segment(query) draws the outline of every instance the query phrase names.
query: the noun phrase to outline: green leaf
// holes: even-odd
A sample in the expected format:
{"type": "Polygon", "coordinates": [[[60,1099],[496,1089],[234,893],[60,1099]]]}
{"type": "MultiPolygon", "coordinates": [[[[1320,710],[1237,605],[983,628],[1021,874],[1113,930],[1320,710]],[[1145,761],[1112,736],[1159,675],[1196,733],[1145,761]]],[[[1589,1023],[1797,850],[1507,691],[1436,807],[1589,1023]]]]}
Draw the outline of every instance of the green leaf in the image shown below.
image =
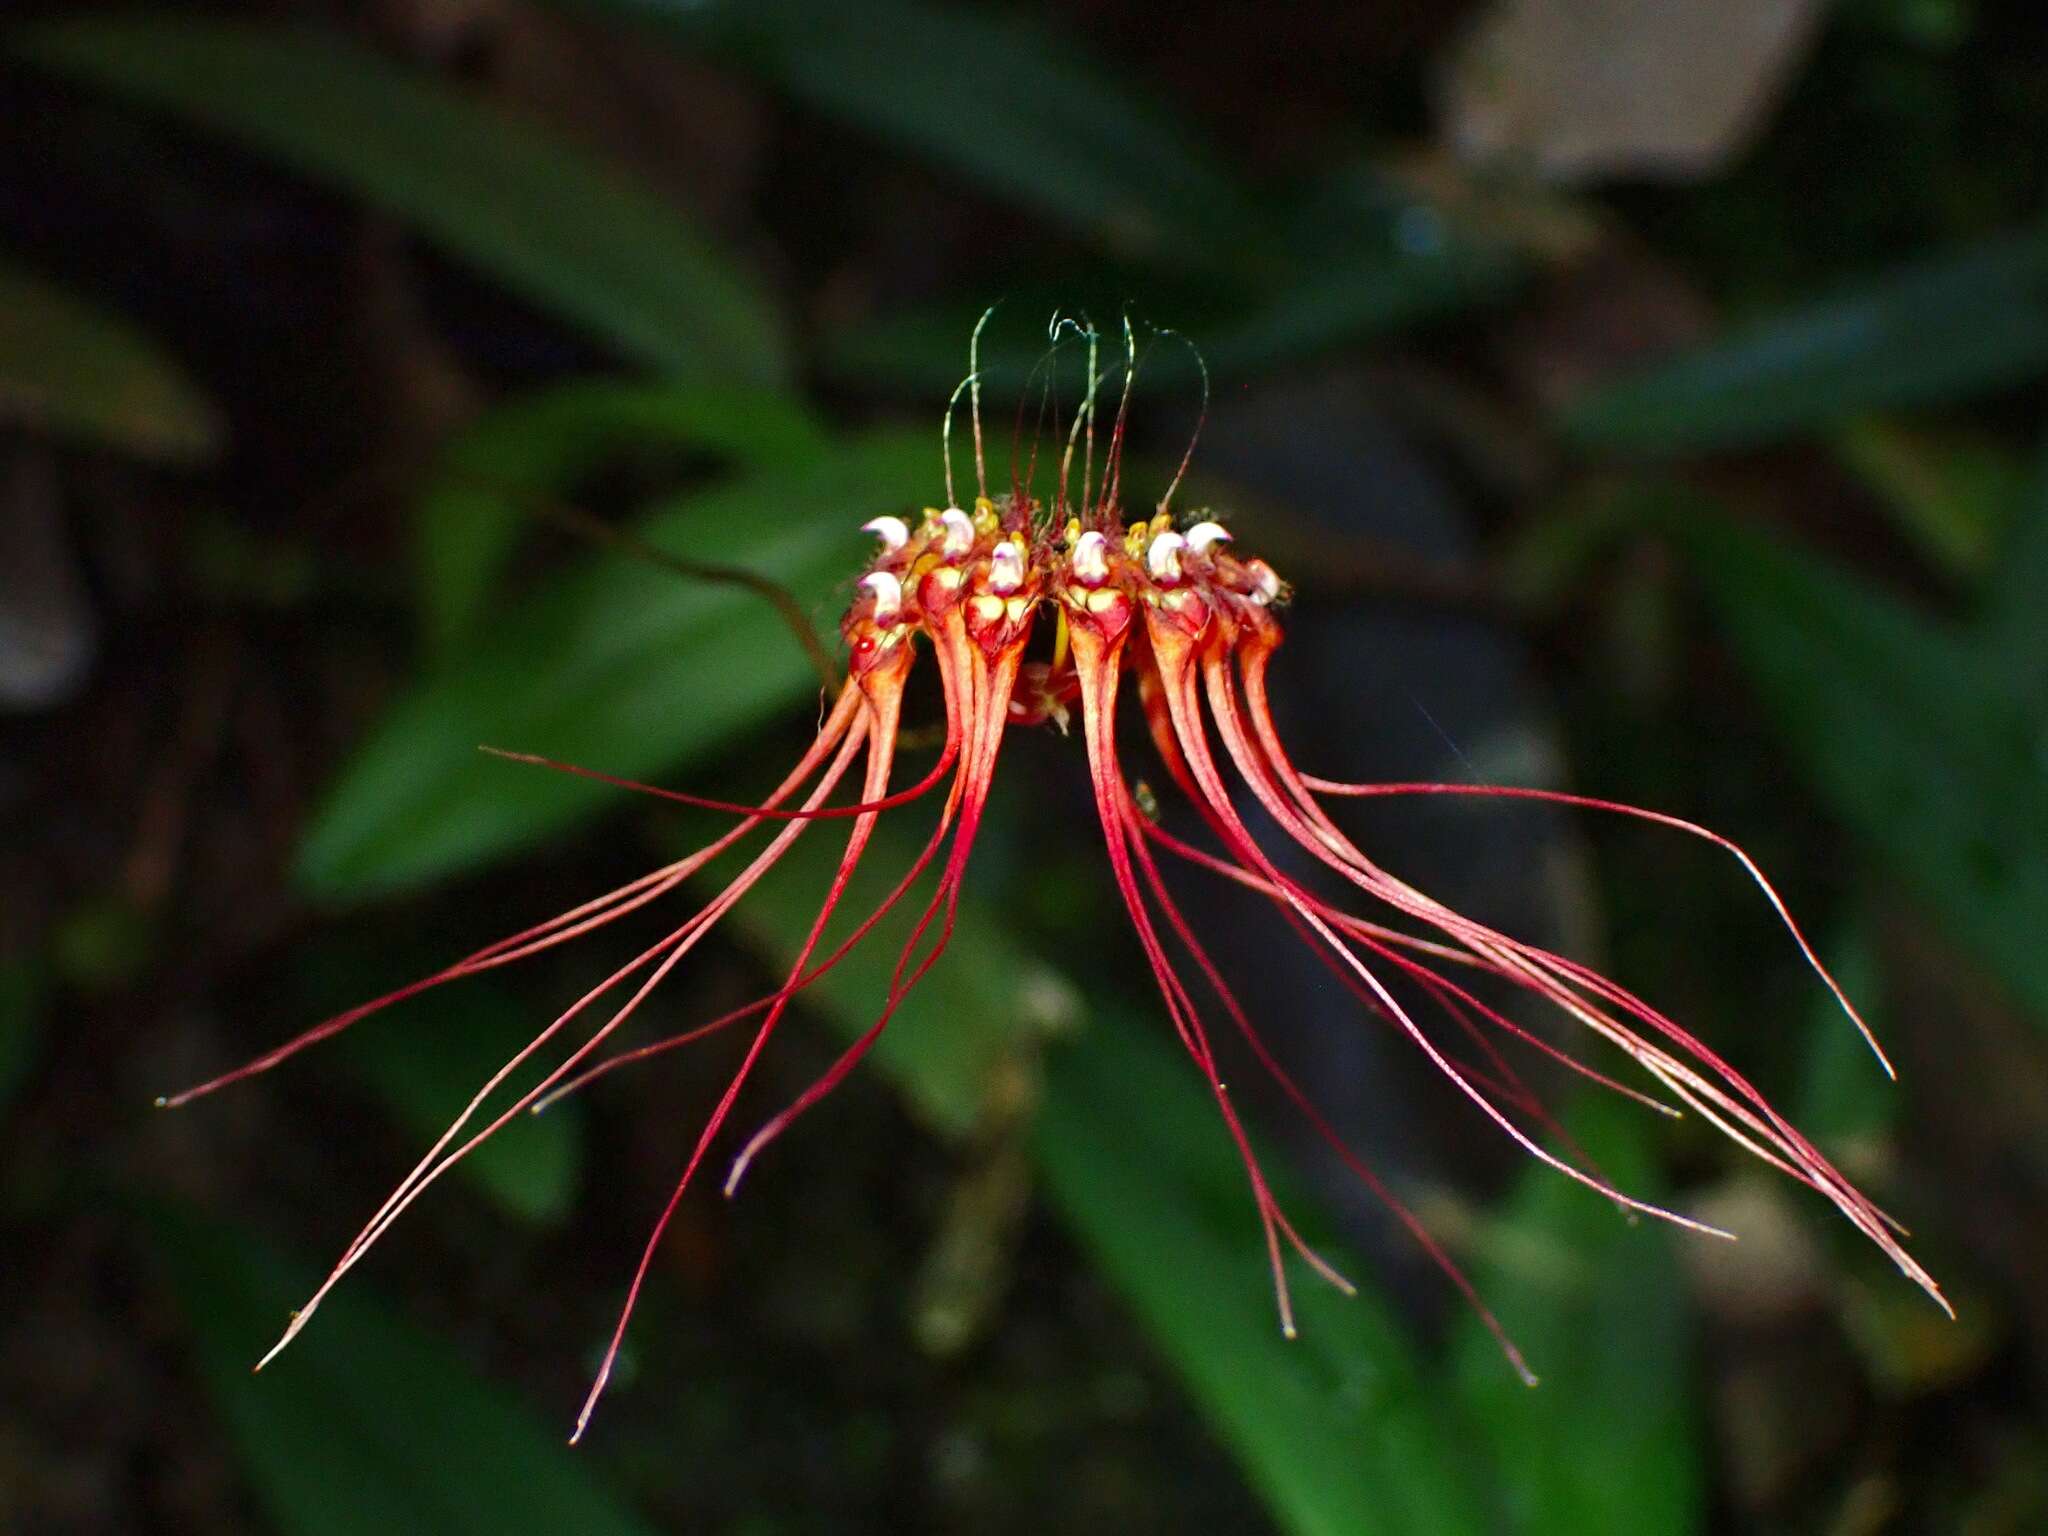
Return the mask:
{"type": "MultiPolygon", "coordinates": [[[[1691,1385],[1689,1321],[1673,1245],[1689,1239],[1656,1221],[1629,1221],[1610,1204],[1544,1167],[1529,1168],[1489,1243],[1497,1256],[1475,1278],[1542,1382],[1532,1391],[1502,1367],[1497,1345],[1475,1320],[1461,1325],[1453,1357],[1460,1396],[1499,1462],[1513,1529],[1521,1536],[1630,1536],[1647,1530],[1679,1536],[1699,1527],[1702,1480],[1691,1385]]],[[[1659,1181],[1647,1149],[1646,1112],[1618,1100],[1587,1096],[1568,1118],[1568,1127],[1611,1182],[1633,1194],[1655,1200],[1659,1181]]]]}
{"type": "MultiPolygon", "coordinates": [[[[1298,1340],[1281,1337],[1253,1199],[1230,1140],[1194,1066],[1171,1057],[1166,1019],[1136,1020],[1102,1009],[1073,1043],[1053,1047],[1032,1148],[1052,1199],[1119,1288],[1287,1530],[1303,1533],[1375,1532],[1427,1536],[1487,1529],[1474,1494],[1398,1325],[1369,1290],[1349,1300],[1297,1271],[1298,1340]]],[[[975,893],[971,874],[952,945],[886,1031],[873,1057],[928,1119],[952,1130],[973,1122],[998,1061],[1030,1060],[1050,1014],[1070,1008],[1071,985],[1022,947],[975,893]]],[[[778,868],[781,889],[753,893],[734,914],[753,941],[784,964],[813,920],[844,835],[800,838],[808,858],[778,868]]],[[[873,1022],[898,946],[882,933],[804,997],[850,1035],[873,1022]]],[[[846,932],[922,846],[894,812],[876,830],[866,902],[851,899],[836,932],[846,932]]],[[[1306,1218],[1306,1202],[1287,1195],[1291,1215],[1306,1218]]],[[[1285,1171],[1266,1158],[1268,1172],[1283,1186],[1285,1171]]]]}
{"type": "MultiPolygon", "coordinates": [[[[1360,1531],[1410,1536],[1490,1530],[1481,1489],[1388,1307],[1367,1288],[1348,1300],[1296,1267],[1297,1340],[1282,1338],[1246,1177],[1193,1064],[1171,1058],[1163,1018],[1142,1023],[1109,1013],[1095,1018],[1081,1040],[1056,1055],[1034,1145],[1050,1191],[1065,1217],[1118,1286],[1286,1531],[1341,1536],[1360,1531]]],[[[1360,1265],[1322,1245],[1355,1283],[1371,1279],[1360,1265]]],[[[1307,1211],[1277,1177],[1278,1191],[1298,1221],[1307,1211]]]]}
{"type": "Polygon", "coordinates": [[[2033,229],[1917,264],[1862,289],[1774,316],[1647,372],[1600,388],[1568,409],[1564,430],[1586,446],[1647,454],[1694,452],[1765,444],[1834,424],[1861,411],[1945,401],[2026,381],[2048,369],[2048,230],[2033,229]]]}
{"type": "Polygon", "coordinates": [[[1171,113],[1022,14],[943,7],[914,0],[872,0],[855,7],[818,0],[580,0],[579,7],[649,20],[689,46],[709,48],[815,108],[962,172],[991,189],[1035,206],[1115,246],[1190,266],[1233,265],[1262,242],[1250,199],[1171,113]]]}
{"type": "Polygon", "coordinates": [[[148,340],[122,322],[25,273],[0,264],[0,420],[178,464],[202,461],[218,453],[223,430],[217,411],[186,375],[148,340]]]}
{"type": "MultiPolygon", "coordinates": [[[[408,1025],[351,1030],[337,1045],[339,1058],[376,1090],[424,1150],[438,1139],[475,1093],[533,1034],[530,1012],[505,990],[471,986],[446,991],[437,998],[431,1018],[408,1025]]],[[[510,1217],[529,1223],[552,1223],[568,1213],[577,1191],[584,1141],[583,1106],[572,1101],[541,1117],[520,1116],[463,1160],[457,1171],[510,1217]]],[[[357,974],[351,993],[352,1001],[372,993],[357,974]]]]}
{"type": "MultiPolygon", "coordinates": [[[[607,785],[484,756],[478,744],[529,751],[637,779],[706,762],[743,732],[817,694],[816,674],[775,610],[758,595],[727,585],[695,583],[629,558],[589,558],[512,609],[490,627],[487,644],[454,660],[399,699],[339,779],[306,836],[297,870],[302,884],[324,898],[357,897],[423,882],[497,858],[621,797],[607,785]]],[[[936,478],[936,453],[930,435],[877,434],[840,445],[819,463],[753,475],[689,497],[635,525],[639,538],[676,554],[741,567],[786,585],[808,612],[823,619],[857,570],[866,539],[857,526],[873,513],[903,509],[936,478]]]]}
{"type": "Polygon", "coordinates": [[[526,397],[492,411],[449,446],[417,516],[416,547],[423,612],[432,648],[443,654],[478,622],[496,576],[536,505],[563,497],[603,463],[627,450],[661,447],[703,450],[755,468],[815,460],[825,449],[824,435],[803,409],[782,396],[654,383],[580,380],[526,397]]]}
{"type": "Polygon", "coordinates": [[[1683,527],[1682,537],[1732,645],[1800,765],[1827,803],[1937,915],[1950,934],[2000,974],[2018,999],[2048,1024],[2048,861],[2048,765],[2042,711],[2022,703],[2004,657],[1814,558],[1722,520],[1702,518],[1683,527]]]}
{"type": "Polygon", "coordinates": [[[680,214],[633,180],[536,128],[330,36],[168,15],[160,19],[94,17],[35,28],[15,36],[16,51],[37,64],[217,130],[381,208],[525,297],[615,344],[624,354],[680,377],[716,382],[772,385],[788,371],[780,321],[759,289],[730,266],[680,214]]]}
{"type": "Polygon", "coordinates": [[[1881,505],[1924,555],[1952,576],[1975,579],[1984,571],[2026,480],[2026,464],[1992,441],[1953,432],[1916,431],[1888,418],[1872,417],[1849,422],[1836,437],[1837,452],[1879,496],[1881,505]]]}
{"type": "Polygon", "coordinates": [[[260,1375],[249,1368],[316,1283],[313,1275],[271,1253],[234,1228],[182,1210],[156,1209],[152,1218],[166,1272],[189,1322],[201,1374],[238,1450],[238,1461],[278,1531],[290,1536],[385,1536],[397,1532],[433,1532],[440,1536],[643,1536],[650,1530],[598,1481],[589,1462],[567,1451],[516,1402],[479,1381],[444,1344],[387,1313],[356,1287],[344,1287],[323,1305],[318,1322],[260,1375]]]}

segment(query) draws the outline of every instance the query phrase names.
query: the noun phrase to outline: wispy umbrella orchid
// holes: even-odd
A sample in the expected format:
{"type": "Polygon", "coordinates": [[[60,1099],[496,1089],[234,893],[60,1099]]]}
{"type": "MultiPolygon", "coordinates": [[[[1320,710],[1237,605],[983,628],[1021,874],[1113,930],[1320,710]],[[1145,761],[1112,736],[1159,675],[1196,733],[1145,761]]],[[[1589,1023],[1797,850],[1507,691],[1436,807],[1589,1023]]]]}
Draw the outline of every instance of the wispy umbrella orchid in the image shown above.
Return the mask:
{"type": "Polygon", "coordinates": [[[1727,1233],[1619,1190],[1582,1156],[1508,1059],[1511,1049],[1531,1050],[1600,1086],[1674,1115],[1688,1108],[1754,1156],[1820,1193],[1945,1308],[1938,1286],[1900,1244],[1900,1231],[1737,1071],[1666,1014],[1587,966],[1464,917],[1373,862],[1330,815],[1329,802],[1353,797],[1434,794],[1524,797],[1644,819],[1711,842],[1735,855],[1858,1029],[1864,1026],[1760,870],[1732,841],[1675,816],[1563,793],[1504,786],[1335,783],[1298,770],[1276,731],[1267,685],[1289,589],[1264,560],[1239,555],[1227,529],[1210,518],[1179,527],[1170,506],[1179,476],[1148,515],[1132,520],[1121,503],[1125,410],[1111,422],[1100,482],[1093,476],[1094,391],[1076,417],[1050,498],[1035,499],[1028,471],[1001,497],[989,496],[974,375],[976,497],[969,508],[949,502],[914,521],[887,515],[865,524],[878,546],[841,624],[847,679],[801,761],[759,805],[735,805],[616,779],[609,782],[739,818],[700,850],[318,1026],[242,1067],[164,1102],[178,1104],[264,1070],[385,1007],[447,982],[524,960],[668,898],[722,855],[765,841],[706,903],[584,994],[497,1071],[369,1219],[264,1361],[305,1328],[324,1297],[427,1188],[502,1126],[617,1067],[751,1021],[745,1054],[695,1141],[645,1247],[574,1435],[580,1438],[608,1378],[659,1242],[794,998],[870,935],[937,864],[938,873],[868,1027],[817,1081],[743,1143],[724,1180],[729,1195],[770,1142],[841,1082],[947,948],[1006,729],[1079,715],[1093,794],[1114,882],[1178,1040],[1205,1081],[1246,1170],[1285,1333],[1294,1333],[1288,1255],[1343,1290],[1349,1283],[1300,1237],[1275,1198],[1225,1084],[1204,1002],[1181,969],[1190,963],[1206,999],[1289,1101],[1457,1284],[1526,1381],[1535,1377],[1452,1260],[1323,1115],[1271,1051],[1172,894],[1160,855],[1225,876],[1270,905],[1364,1006],[1409,1040],[1503,1137],[1617,1205],[1720,1237],[1727,1233]],[[665,1040],[605,1054],[623,1024],[814,821],[849,821],[836,873],[781,985],[744,1007],[665,1040]],[[879,904],[828,947],[826,936],[881,814],[938,793],[937,823],[916,858],[879,904]],[[1207,847],[1170,831],[1130,787],[1117,744],[1118,704],[1134,693],[1158,758],[1207,831],[1207,847]],[[947,714],[937,763],[910,787],[891,791],[907,681],[929,649],[947,714]],[[1634,1063],[1646,1085],[1622,1083],[1487,1001],[1468,982],[1484,977],[1528,995],[1634,1063]],[[1363,913],[1328,898],[1261,845],[1240,805],[1246,798],[1288,842],[1368,903],[1363,913]],[[484,1107],[551,1046],[559,1058],[501,1109],[484,1107]],[[1086,442],[1078,488],[1071,483],[1076,442],[1086,442]]]}

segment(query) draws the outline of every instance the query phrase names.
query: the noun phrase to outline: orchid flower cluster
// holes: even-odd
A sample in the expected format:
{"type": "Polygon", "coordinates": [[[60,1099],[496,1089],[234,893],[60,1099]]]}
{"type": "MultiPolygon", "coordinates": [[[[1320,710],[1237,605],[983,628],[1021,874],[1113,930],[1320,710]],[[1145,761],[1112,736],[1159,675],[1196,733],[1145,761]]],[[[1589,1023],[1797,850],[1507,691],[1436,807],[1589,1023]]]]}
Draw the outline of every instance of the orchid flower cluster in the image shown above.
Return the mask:
{"type": "Polygon", "coordinates": [[[866,523],[878,546],[842,620],[848,676],[802,759],[760,804],[731,805],[560,764],[548,765],[737,817],[731,828],[699,850],[314,1028],[250,1063],[163,1103],[179,1103],[266,1069],[390,1005],[452,980],[522,961],[661,901],[757,835],[763,845],[688,917],[585,993],[498,1071],[375,1212],[263,1363],[299,1334],[327,1294],[425,1190],[500,1128],[617,1068],[752,1020],[753,1034],[648,1239],[572,1440],[587,1427],[661,1238],[793,999],[873,932],[937,864],[938,872],[870,1025],[813,1085],[753,1133],[727,1169],[728,1196],[764,1148],[845,1078],[946,949],[1006,730],[1078,717],[1110,871],[1175,1035],[1207,1086],[1245,1168],[1284,1333],[1294,1334],[1288,1256],[1346,1292],[1350,1284],[1300,1236],[1276,1200],[1224,1081],[1215,1043],[1219,1021],[1460,1289],[1525,1381],[1535,1376],[1443,1248],[1326,1119],[1272,1051],[1174,897],[1163,871],[1171,860],[1222,876],[1271,906],[1360,1003],[1411,1042],[1503,1137],[1618,1206],[1718,1237],[1732,1234],[1613,1186],[1548,1113],[1510,1059],[1520,1050],[1668,1115],[1690,1110],[1761,1161],[1820,1193],[1946,1310],[1938,1285],[1901,1245],[1902,1232],[1735,1069],[1664,1012],[1588,966],[1465,917],[1374,862],[1331,816],[1333,800],[1437,794],[1528,798],[1650,821],[1726,849],[1758,886],[1806,960],[1868,1040],[1871,1034],[1756,864],[1730,840],[1676,816],[1561,792],[1471,784],[1335,782],[1298,770],[1275,728],[1268,673],[1281,644],[1288,584],[1211,517],[1180,526],[1169,506],[1179,474],[1150,515],[1131,520],[1119,501],[1129,373],[1098,484],[1092,480],[1093,390],[1079,494],[1069,485],[1079,414],[1049,504],[1033,499],[1028,475],[1006,495],[989,497],[976,390],[975,461],[980,492],[968,506],[949,504],[866,523]],[[667,1039],[604,1054],[623,1024],[801,835],[821,819],[849,822],[836,873],[781,985],[747,1006],[667,1039]],[[828,948],[825,937],[881,815],[935,793],[940,803],[931,837],[885,898],[828,948]],[[912,785],[892,791],[907,682],[927,651],[944,698],[946,733],[936,764],[912,785]],[[1128,776],[1117,738],[1118,703],[1134,693],[1153,752],[1200,822],[1204,840],[1172,831],[1128,776]],[[1505,983],[1637,1068],[1634,1084],[1593,1065],[1480,995],[1505,983]],[[1326,874],[1317,885],[1289,872],[1247,824],[1247,802],[1326,874]],[[574,1047],[495,1115],[484,1107],[515,1074],[565,1036],[574,1047]],[[859,786],[850,804],[833,799],[849,780],[859,786]],[[610,998],[602,1023],[584,1022],[610,998]]]}

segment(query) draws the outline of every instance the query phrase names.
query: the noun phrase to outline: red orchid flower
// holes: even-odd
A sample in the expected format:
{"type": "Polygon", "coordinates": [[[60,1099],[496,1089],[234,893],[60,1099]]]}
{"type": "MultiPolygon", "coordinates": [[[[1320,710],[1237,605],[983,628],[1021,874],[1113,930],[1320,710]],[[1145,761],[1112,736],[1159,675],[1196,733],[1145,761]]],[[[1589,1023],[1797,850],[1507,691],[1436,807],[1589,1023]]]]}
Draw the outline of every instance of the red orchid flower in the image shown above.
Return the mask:
{"type": "Polygon", "coordinates": [[[1098,485],[1092,484],[1093,391],[1074,421],[1049,505],[1031,497],[1029,471],[1007,496],[988,497],[975,374],[975,460],[981,493],[969,509],[950,503],[913,522],[889,515],[866,524],[880,545],[842,622],[849,676],[808,750],[779,786],[756,806],[726,804],[551,762],[553,767],[740,818],[701,850],[323,1023],[237,1069],[162,1102],[177,1105],[269,1068],[385,1007],[450,981],[524,960],[659,901],[753,835],[774,829],[748,863],[692,915],[583,995],[497,1071],[367,1222],[260,1366],[295,1338],[333,1287],[432,1183],[508,1122],[622,1066],[754,1019],[751,1044],[695,1142],[643,1252],[572,1441],[588,1426],[662,1235],[793,998],[854,949],[938,862],[940,870],[871,1024],[820,1079],[745,1142],[724,1179],[728,1196],[766,1146],[845,1078],[946,948],[1006,729],[1079,716],[1110,868],[1177,1038],[1205,1079],[1246,1169],[1285,1333],[1294,1334],[1287,1253],[1342,1290],[1352,1287],[1300,1237],[1276,1202],[1220,1075],[1210,1022],[1175,958],[1189,960],[1210,1000],[1287,1098],[1458,1286],[1525,1381],[1535,1376],[1449,1256],[1351,1148],[1274,1056],[1170,893],[1160,854],[1223,875],[1268,901],[1362,1004],[1408,1038],[1506,1138],[1619,1206],[1719,1237],[1730,1233],[1626,1194],[1591,1166],[1510,1063],[1504,1044],[1535,1051],[1602,1087],[1673,1115],[1690,1108],[1749,1153],[1820,1193],[1947,1311],[1937,1283],[1902,1247],[1899,1229],[1729,1064],[1663,1012],[1589,967],[1466,918],[1373,862],[1329,815],[1328,802],[1349,797],[1439,794],[1529,798],[1651,821],[1727,849],[1762,891],[1804,957],[1884,1062],[1882,1052],[1761,871],[1735,843],[1679,817],[1557,791],[1463,784],[1340,784],[1299,771],[1275,731],[1267,684],[1289,589],[1264,560],[1240,557],[1218,521],[1178,528],[1169,506],[1179,475],[1148,517],[1129,521],[1119,499],[1129,370],[1098,485]],[[814,821],[850,820],[837,872],[782,985],[743,1008],[662,1041],[607,1055],[602,1050],[645,999],[814,821]],[[881,903],[821,956],[827,930],[880,815],[944,788],[935,830],[881,903]],[[1133,684],[1155,751],[1212,839],[1204,848],[1164,829],[1128,786],[1118,753],[1115,715],[1125,681],[1133,684]],[[1485,974],[1535,998],[1633,1062],[1648,1082],[1634,1087],[1583,1061],[1483,1000],[1461,979],[1485,974]],[[947,730],[937,764],[908,789],[890,790],[907,678],[927,648],[943,689],[947,730]],[[1246,794],[1288,839],[1364,900],[1355,912],[1289,874],[1255,839],[1239,807],[1246,794]],[[507,1107],[478,1125],[485,1103],[529,1061],[580,1024],[575,1046],[507,1107]],[[1425,1024],[1387,984],[1398,977],[1435,1005],[1425,1024]],[[1074,445],[1086,427],[1080,492],[1069,494],[1074,445]],[[858,798],[831,803],[860,761],[858,798]],[[1049,627],[1048,656],[1026,661],[1033,638],[1049,627]],[[601,1024],[584,1024],[598,1003],[620,992],[601,1024]],[[1453,1055],[1447,1029],[1477,1056],[1453,1055]]]}

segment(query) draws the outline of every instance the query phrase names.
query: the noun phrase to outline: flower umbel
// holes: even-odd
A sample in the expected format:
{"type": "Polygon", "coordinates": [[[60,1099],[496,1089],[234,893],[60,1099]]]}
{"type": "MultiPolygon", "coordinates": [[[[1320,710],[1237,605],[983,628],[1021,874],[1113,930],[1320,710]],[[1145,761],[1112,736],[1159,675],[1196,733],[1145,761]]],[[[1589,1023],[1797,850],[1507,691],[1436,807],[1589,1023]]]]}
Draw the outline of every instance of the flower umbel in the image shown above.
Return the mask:
{"type": "Polygon", "coordinates": [[[1675,816],[1563,793],[1505,786],[1336,783],[1298,770],[1276,732],[1267,686],[1289,590],[1269,564],[1237,553],[1229,531],[1207,517],[1181,527],[1170,506],[1179,475],[1149,514],[1133,520],[1121,504],[1125,400],[1109,427],[1099,484],[1094,476],[1095,392],[1076,414],[1049,500],[1034,497],[1028,470],[1005,495],[989,496],[974,374],[975,499],[945,506],[865,524],[879,546],[840,625],[848,657],[846,682],[801,761],[759,805],[734,805],[619,780],[608,782],[737,816],[731,829],[698,851],[329,1021],[236,1070],[163,1102],[180,1103],[266,1069],[389,1005],[452,980],[524,960],[662,900],[720,856],[761,834],[766,841],[706,904],[584,994],[493,1075],[363,1227],[262,1363],[297,1336],[335,1285],[428,1187],[503,1125],[625,1064],[752,1021],[746,1053],[695,1141],[648,1241],[572,1440],[588,1427],[661,1237],[793,998],[866,938],[937,864],[936,881],[900,953],[871,1025],[816,1082],[744,1142],[724,1178],[729,1196],[765,1147],[847,1076],[946,948],[1006,729],[1080,716],[1090,778],[1112,874],[1177,1038],[1203,1076],[1245,1167],[1285,1333],[1294,1333],[1287,1262],[1290,1252],[1340,1289],[1350,1285],[1298,1235],[1272,1193],[1222,1079],[1210,1032],[1217,1013],[1350,1170],[1380,1198],[1465,1295],[1526,1381],[1535,1377],[1449,1257],[1326,1120],[1274,1055],[1176,903],[1160,856],[1225,876],[1269,903],[1364,1007],[1408,1039],[1503,1134],[1533,1157],[1623,1207],[1720,1237],[1730,1234],[1618,1190],[1580,1154],[1508,1060],[1509,1049],[1530,1049],[1597,1084],[1669,1114],[1692,1110],[1749,1153],[1820,1193],[1946,1309],[1937,1284],[1901,1246],[1901,1232],[1739,1073],[1665,1013],[1581,963],[1474,922],[1377,865],[1336,823],[1328,803],[1350,797],[1449,794],[1531,798],[1651,821],[1727,849],[1765,895],[1801,953],[1867,1039],[1869,1033],[1758,867],[1728,839],[1675,816]],[[619,1028],[814,821],[849,822],[835,877],[782,985],[747,1006],[665,1040],[605,1055],[619,1028]],[[942,790],[934,829],[918,855],[878,906],[827,949],[825,937],[881,814],[942,790]],[[1114,730],[1122,692],[1134,693],[1158,758],[1207,831],[1206,847],[1168,831],[1127,780],[1114,730]],[[907,679],[927,650],[945,698],[945,738],[936,765],[908,788],[890,790],[907,679]],[[1467,982],[1478,974],[1525,992],[1635,1064],[1646,1081],[1630,1085],[1571,1054],[1481,998],[1467,982]],[[1355,912],[1290,874],[1254,836],[1239,807],[1247,795],[1283,836],[1366,903],[1355,912]],[[485,1103],[557,1040],[568,1051],[508,1106],[485,1118],[485,1103]],[[1433,1006],[1420,1016],[1387,983],[1397,979],[1433,1006]],[[860,786],[849,804],[833,800],[849,778],[860,786]],[[1202,999],[1181,972],[1181,960],[1199,973],[1202,999]]]}

